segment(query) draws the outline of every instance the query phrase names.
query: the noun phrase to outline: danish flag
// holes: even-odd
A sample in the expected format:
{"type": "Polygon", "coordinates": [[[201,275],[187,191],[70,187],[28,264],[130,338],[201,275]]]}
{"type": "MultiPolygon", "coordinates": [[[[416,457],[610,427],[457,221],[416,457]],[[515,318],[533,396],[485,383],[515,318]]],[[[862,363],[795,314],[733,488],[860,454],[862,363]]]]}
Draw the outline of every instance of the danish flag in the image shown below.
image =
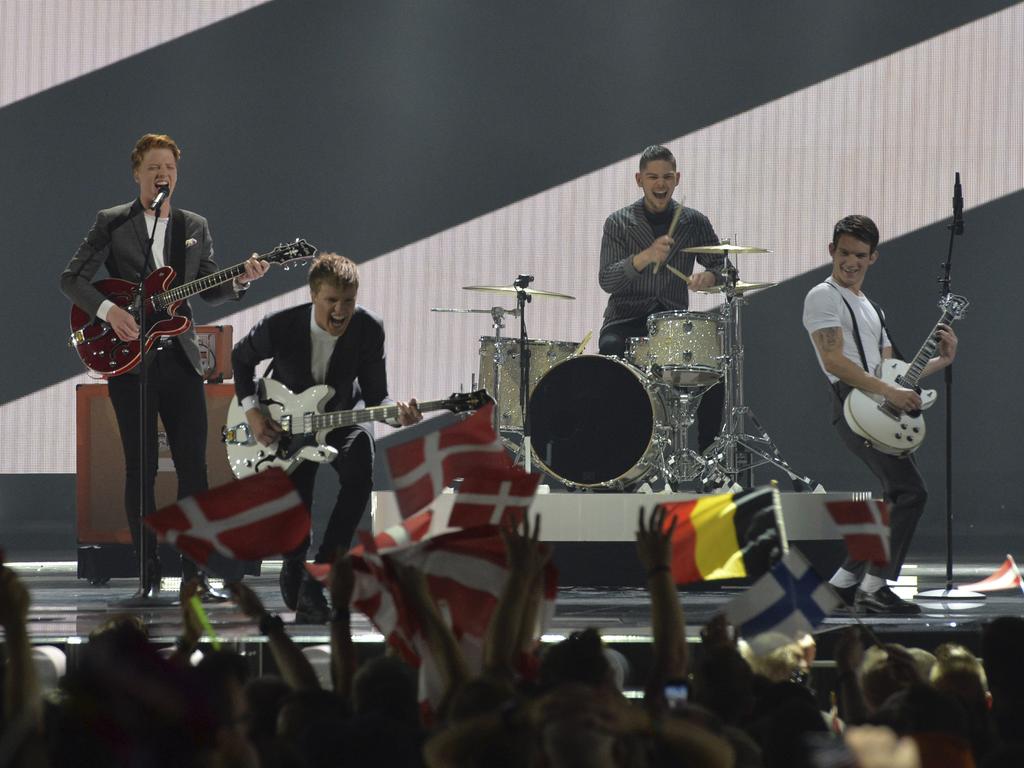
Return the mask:
{"type": "MultiPolygon", "coordinates": [[[[471,674],[478,674],[482,669],[484,637],[508,577],[507,557],[500,526],[483,525],[433,536],[379,553],[353,551],[351,555],[355,579],[352,606],[364,613],[405,660],[419,671],[419,697],[422,710],[428,717],[444,695],[442,676],[414,613],[406,603],[391,565],[392,561],[414,568],[425,575],[429,592],[458,643],[471,674]]],[[[541,627],[553,616],[557,587],[557,569],[548,561],[542,577],[541,627]]],[[[545,548],[547,544],[537,543],[538,547],[545,548]]]]}
{"type": "Polygon", "coordinates": [[[448,523],[450,527],[467,528],[483,525],[501,525],[507,521],[518,524],[531,504],[540,480],[539,474],[529,474],[514,466],[504,470],[483,470],[465,478],[460,485],[451,510],[448,523]]]}
{"type": "Polygon", "coordinates": [[[836,524],[845,541],[850,558],[855,560],[868,561],[880,565],[886,565],[890,559],[890,538],[888,505],[884,502],[872,501],[838,501],[825,503],[828,512],[836,524]]]}
{"type": "Polygon", "coordinates": [[[304,541],[310,530],[310,516],[298,493],[285,473],[280,468],[272,468],[264,472],[182,499],[145,517],[144,521],[159,537],[201,565],[207,565],[212,555],[238,560],[257,560],[292,551],[304,541]]]}
{"type": "Polygon", "coordinates": [[[457,477],[466,477],[481,470],[507,470],[513,465],[493,428],[493,404],[488,404],[463,421],[389,448],[386,455],[396,499],[401,515],[407,517],[425,508],[457,477]]]}

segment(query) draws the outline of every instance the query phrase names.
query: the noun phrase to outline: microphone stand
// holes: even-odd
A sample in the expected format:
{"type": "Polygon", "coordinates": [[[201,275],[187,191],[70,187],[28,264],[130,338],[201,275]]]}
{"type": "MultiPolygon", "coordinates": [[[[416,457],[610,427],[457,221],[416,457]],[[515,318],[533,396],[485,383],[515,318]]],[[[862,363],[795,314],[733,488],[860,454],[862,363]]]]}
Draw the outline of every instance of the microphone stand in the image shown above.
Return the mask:
{"type": "Polygon", "coordinates": [[[155,266],[152,248],[160,213],[159,206],[155,212],[154,223],[146,244],[145,262],[137,293],[139,336],[139,414],[138,447],[140,470],[138,537],[139,572],[139,586],[133,597],[112,604],[124,607],[162,607],[174,605],[177,601],[170,597],[163,598],[159,596],[160,586],[159,564],[153,573],[147,574],[147,561],[158,553],[147,551],[147,535],[144,524],[147,508],[149,480],[148,471],[148,429],[147,410],[148,368],[146,357],[146,339],[149,327],[148,308],[149,297],[146,292],[146,282],[148,275],[144,272],[151,265],[155,266]]]}
{"type": "MultiPolygon", "coordinates": [[[[955,587],[953,579],[953,548],[952,423],[953,368],[952,364],[944,369],[946,434],[945,439],[946,523],[946,588],[920,591],[914,596],[918,598],[946,600],[986,600],[986,594],[955,587]]],[[[949,245],[946,260],[942,265],[943,271],[938,280],[940,286],[940,299],[944,299],[951,294],[951,266],[955,237],[964,235],[963,202],[961,190],[960,175],[957,171],[955,177],[953,203],[953,219],[948,228],[950,232],[949,245]]]]}
{"type": "Polygon", "coordinates": [[[528,405],[529,398],[530,366],[530,350],[525,319],[525,312],[526,304],[532,301],[532,297],[527,293],[526,288],[534,280],[533,276],[520,274],[513,284],[517,292],[517,309],[520,321],[520,336],[519,340],[520,356],[520,402],[523,421],[523,439],[522,443],[524,459],[524,468],[527,473],[531,472],[532,448],[531,450],[528,405]]]}

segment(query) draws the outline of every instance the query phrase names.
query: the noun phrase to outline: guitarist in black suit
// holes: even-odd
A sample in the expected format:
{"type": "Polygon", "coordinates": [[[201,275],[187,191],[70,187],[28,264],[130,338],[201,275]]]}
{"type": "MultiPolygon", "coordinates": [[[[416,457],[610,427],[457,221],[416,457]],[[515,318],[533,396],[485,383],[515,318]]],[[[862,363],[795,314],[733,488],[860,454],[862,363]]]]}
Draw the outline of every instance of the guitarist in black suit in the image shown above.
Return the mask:
{"type": "MultiPolygon", "coordinates": [[[[874,374],[882,360],[893,358],[893,346],[886,330],[884,312],[861,291],[867,270],[878,258],[879,230],[867,216],[851,215],[836,223],[829,249],[833,264],[832,276],[809,291],[804,304],[803,322],[812,340],[819,362],[835,393],[833,422],[845,446],[882,481],[885,500],[890,503],[890,562],[885,567],[848,558],[829,581],[847,604],[862,612],[905,615],[921,613],[919,606],[900,599],[885,582],[897,579],[927,499],[927,491],[913,455],[899,457],[876,450],[850,429],[843,415],[843,402],[853,388],[883,397],[902,412],[918,411],[923,403],[917,391],[887,383],[874,374]]],[[[922,378],[953,363],[958,339],[949,325],[938,325],[939,354],[927,363],[922,378]]]]}
{"type": "MultiPolygon", "coordinates": [[[[262,320],[235,347],[232,355],[236,392],[255,438],[265,446],[277,440],[281,426],[264,415],[257,400],[256,367],[263,360],[272,358],[272,377],[297,394],[319,383],[331,386],[336,394],[324,406],[325,411],[350,410],[361,400],[367,408],[389,402],[384,347],[385,336],[382,319],[356,303],[359,281],[357,267],[350,259],[326,252],[315,258],[309,273],[311,303],[284,310],[262,320]]],[[[340,452],[331,464],[340,481],[339,493],[314,562],[332,563],[337,547],[348,547],[371,495],[374,448],[372,437],[366,427],[354,426],[332,430],[326,441],[340,452]]],[[[325,623],[330,615],[321,585],[306,574],[303,566],[310,541],[306,541],[299,549],[286,555],[279,580],[285,605],[296,610],[297,623],[325,623]]],[[[306,461],[289,475],[307,507],[312,508],[314,482],[319,463],[306,461]]],[[[407,426],[422,420],[414,398],[407,403],[398,402],[399,416],[393,426],[407,426]]]]}
{"type": "MultiPolygon", "coordinates": [[[[100,211],[92,227],[60,277],[60,286],[67,298],[90,315],[106,321],[121,340],[130,341],[139,338],[139,327],[131,314],[110,301],[91,283],[101,266],[113,277],[136,283],[165,263],[176,270],[175,286],[217,272],[208,221],[196,213],[172,207],[171,200],[176,187],[181,152],[171,136],[147,133],[138,140],[131,153],[132,174],[140,190],[137,200],[100,211]],[[151,210],[162,188],[167,190],[158,211],[151,210]],[[155,225],[151,258],[146,246],[155,225]]],[[[148,442],[146,476],[146,514],[153,510],[158,457],[157,412],[164,424],[178,480],[178,499],[208,489],[206,458],[207,418],[203,378],[195,332],[191,329],[183,335],[159,341],[147,357],[148,442]]],[[[133,542],[138,547],[140,531],[139,489],[144,477],[139,455],[139,383],[137,366],[125,375],[109,378],[109,393],[116,416],[126,464],[125,507],[133,542]]],[[[245,275],[198,294],[212,304],[241,298],[250,281],[262,277],[269,265],[253,258],[246,262],[245,275]]],[[[143,573],[144,592],[159,590],[160,569],[154,535],[147,531],[147,553],[151,553],[143,573]]],[[[204,599],[228,599],[226,594],[213,592],[203,577],[204,599]]],[[[181,565],[184,578],[196,575],[196,565],[186,558],[181,565]]],[[[190,318],[192,312],[186,303],[179,311],[190,318]]]]}

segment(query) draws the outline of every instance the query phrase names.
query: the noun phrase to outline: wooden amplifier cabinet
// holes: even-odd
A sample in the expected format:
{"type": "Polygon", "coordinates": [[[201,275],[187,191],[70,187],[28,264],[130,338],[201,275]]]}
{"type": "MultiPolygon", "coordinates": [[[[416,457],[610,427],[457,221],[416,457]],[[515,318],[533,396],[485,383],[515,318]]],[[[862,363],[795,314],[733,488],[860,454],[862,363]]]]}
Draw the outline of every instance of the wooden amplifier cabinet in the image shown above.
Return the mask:
{"type": "MultiPolygon", "coordinates": [[[[77,529],[79,545],[118,544],[131,545],[131,539],[124,511],[124,459],[115,415],[108,393],[108,384],[80,384],[76,389],[77,439],[76,463],[77,475],[77,529]]],[[[208,419],[207,448],[208,481],[211,488],[233,481],[221,435],[230,402],[234,394],[234,384],[205,384],[208,419]]],[[[176,501],[177,480],[162,424],[158,419],[159,456],[156,489],[156,509],[176,501]]]]}
{"type": "Polygon", "coordinates": [[[195,327],[200,354],[200,360],[206,381],[210,383],[219,383],[233,378],[231,355],[233,343],[233,326],[227,325],[199,325],[195,327]]]}

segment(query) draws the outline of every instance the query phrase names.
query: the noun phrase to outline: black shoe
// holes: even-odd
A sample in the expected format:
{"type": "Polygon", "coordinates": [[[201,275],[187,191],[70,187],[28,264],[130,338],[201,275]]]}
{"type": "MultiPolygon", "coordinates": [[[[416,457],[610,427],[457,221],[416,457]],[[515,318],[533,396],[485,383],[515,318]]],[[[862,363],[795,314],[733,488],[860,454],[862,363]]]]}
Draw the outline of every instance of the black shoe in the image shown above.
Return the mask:
{"type": "Polygon", "coordinates": [[[848,587],[839,587],[831,585],[844,604],[836,610],[840,611],[854,609],[855,597],[859,586],[855,584],[848,587]]]}
{"type": "Polygon", "coordinates": [[[291,611],[296,609],[300,588],[305,572],[303,559],[284,559],[279,576],[279,584],[282,597],[285,604],[291,611]]]}
{"type": "Polygon", "coordinates": [[[324,592],[323,586],[308,575],[303,581],[299,590],[295,618],[295,624],[326,624],[330,617],[330,610],[324,592]]]}
{"type": "Polygon", "coordinates": [[[921,607],[900,598],[886,585],[874,592],[866,592],[860,589],[856,591],[854,603],[855,610],[860,613],[899,615],[916,615],[921,613],[921,607]]]}
{"type": "Polygon", "coordinates": [[[196,577],[199,581],[199,586],[196,594],[202,603],[210,604],[213,603],[222,603],[230,600],[230,593],[216,588],[211,585],[206,574],[200,571],[196,577]]]}

